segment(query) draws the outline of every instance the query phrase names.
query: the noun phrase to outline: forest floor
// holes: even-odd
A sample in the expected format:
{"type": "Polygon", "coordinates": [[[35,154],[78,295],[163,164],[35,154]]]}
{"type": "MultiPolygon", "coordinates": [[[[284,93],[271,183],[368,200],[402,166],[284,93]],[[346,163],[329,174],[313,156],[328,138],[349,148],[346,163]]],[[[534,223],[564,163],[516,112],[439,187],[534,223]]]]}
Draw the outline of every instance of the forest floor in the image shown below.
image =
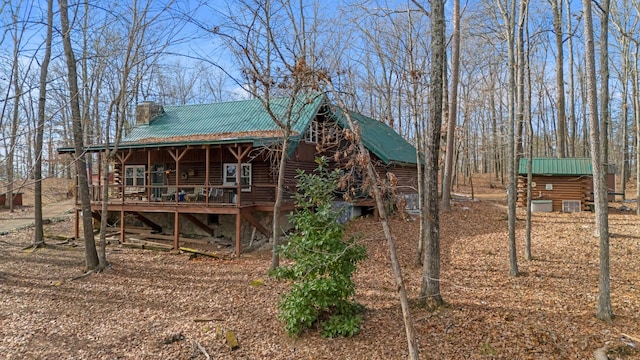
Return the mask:
{"type": "MultiPolygon", "coordinates": [[[[33,229],[24,229],[0,237],[0,354],[7,359],[206,359],[200,347],[215,359],[406,359],[408,354],[402,315],[381,226],[371,218],[360,218],[349,223],[349,232],[362,233],[361,243],[367,247],[368,259],[360,265],[354,277],[357,288],[356,300],[366,306],[361,332],[353,338],[323,339],[315,329],[297,338],[287,337],[275,306],[288,284],[267,277],[271,253],[266,249],[244,254],[239,258],[216,259],[109,245],[107,255],[112,267],[105,272],[70,281],[83,272],[84,254],[82,241],[63,243],[48,239],[50,247],[36,251],[22,251],[32,241],[33,229]],[[218,333],[223,330],[234,330],[240,347],[232,351],[218,333]]],[[[598,239],[593,237],[594,217],[593,213],[533,213],[532,261],[523,260],[525,214],[519,209],[517,227],[518,264],[521,276],[509,277],[507,224],[503,188],[474,178],[476,201],[457,196],[450,211],[441,213],[441,294],[447,304],[433,313],[412,305],[412,314],[422,359],[590,359],[595,350],[607,345],[609,359],[640,359],[640,351],[624,343],[622,333],[640,339],[640,225],[635,212],[614,210],[621,204],[613,204],[610,217],[611,301],[616,318],[609,324],[594,318],[598,293],[598,239]]],[[[422,268],[414,264],[419,224],[396,217],[391,221],[409,297],[415,301],[419,294],[422,268]]],[[[73,222],[69,220],[48,224],[44,233],[69,236],[73,222]]],[[[468,195],[471,189],[462,186],[455,192],[468,195]]],[[[635,210],[636,203],[624,204],[635,210]]]]}

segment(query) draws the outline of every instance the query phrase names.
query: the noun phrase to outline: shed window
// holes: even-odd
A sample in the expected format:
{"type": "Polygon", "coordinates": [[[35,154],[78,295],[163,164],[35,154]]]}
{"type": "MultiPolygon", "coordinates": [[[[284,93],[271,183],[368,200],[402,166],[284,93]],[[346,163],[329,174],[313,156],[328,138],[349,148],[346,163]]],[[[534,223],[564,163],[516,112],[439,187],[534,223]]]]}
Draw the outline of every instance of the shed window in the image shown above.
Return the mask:
{"type": "MultiPolygon", "coordinates": [[[[238,176],[237,172],[238,164],[236,163],[225,163],[223,171],[223,186],[236,186],[238,176]]],[[[243,192],[250,192],[252,183],[252,165],[249,163],[241,163],[240,182],[243,192]]]]}
{"type": "Polygon", "coordinates": [[[580,212],[581,210],[581,202],[578,200],[563,200],[562,203],[562,211],[565,212],[580,212]]]}

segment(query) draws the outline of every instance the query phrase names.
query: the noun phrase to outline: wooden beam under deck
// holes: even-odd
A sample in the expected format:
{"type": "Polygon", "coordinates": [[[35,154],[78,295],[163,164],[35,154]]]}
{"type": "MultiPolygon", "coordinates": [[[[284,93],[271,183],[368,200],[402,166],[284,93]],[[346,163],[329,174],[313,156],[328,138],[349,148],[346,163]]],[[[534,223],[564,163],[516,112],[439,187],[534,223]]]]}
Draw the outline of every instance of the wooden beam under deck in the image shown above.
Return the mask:
{"type": "Polygon", "coordinates": [[[181,213],[181,215],[187,219],[195,225],[212,236],[215,234],[215,231],[198,219],[191,214],[189,213],[181,213]]]}
{"type": "Polygon", "coordinates": [[[141,214],[137,212],[132,212],[133,215],[139,220],[145,224],[150,227],[155,231],[158,232],[162,232],[162,227],[141,214]]]}
{"type": "Polygon", "coordinates": [[[252,225],[259,231],[268,238],[271,235],[267,229],[252,215],[252,211],[251,210],[247,208],[243,208],[240,213],[242,217],[246,220],[252,225]]]}
{"type": "MultiPolygon", "coordinates": [[[[109,211],[120,212],[122,220],[124,217],[125,213],[131,213],[136,215],[139,219],[145,216],[138,214],[139,212],[160,213],[174,214],[174,226],[173,245],[176,250],[180,245],[180,238],[179,234],[180,224],[180,214],[197,226],[213,235],[213,230],[192,215],[193,214],[204,214],[235,215],[236,219],[235,223],[236,231],[235,252],[238,257],[241,253],[241,243],[242,221],[245,220],[266,236],[270,236],[269,230],[262,226],[259,222],[252,214],[253,211],[273,212],[273,204],[264,203],[260,204],[245,205],[240,207],[235,204],[217,204],[213,206],[210,202],[208,205],[195,203],[194,204],[169,202],[163,203],[158,202],[140,203],[128,203],[114,202],[109,204],[109,211]]],[[[295,206],[291,203],[284,203],[281,210],[285,212],[293,210],[295,206]]],[[[102,207],[101,202],[94,202],[92,205],[92,210],[97,211],[101,211],[102,207]]],[[[124,220],[120,222],[121,234],[121,242],[124,242],[124,237],[125,231],[124,220]]],[[[80,210],[80,206],[78,203],[76,212],[80,210]]],[[[152,224],[147,224],[153,228],[152,224]]],[[[154,222],[153,225],[158,226],[154,222]]],[[[148,218],[147,220],[152,223],[148,218]]]]}

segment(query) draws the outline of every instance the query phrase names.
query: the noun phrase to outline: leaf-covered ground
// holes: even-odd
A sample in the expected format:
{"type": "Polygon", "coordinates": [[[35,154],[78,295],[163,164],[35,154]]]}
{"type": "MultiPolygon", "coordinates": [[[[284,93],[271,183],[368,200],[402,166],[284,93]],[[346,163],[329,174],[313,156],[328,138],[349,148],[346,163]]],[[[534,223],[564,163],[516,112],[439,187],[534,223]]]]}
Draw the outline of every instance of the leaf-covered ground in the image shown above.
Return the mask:
{"type": "MultiPolygon", "coordinates": [[[[361,333],[350,339],[322,339],[315,330],[295,339],[289,338],[277,316],[276,303],[288,286],[266,277],[271,254],[265,249],[229,261],[109,246],[107,255],[113,267],[107,272],[69,281],[83,271],[83,244],[55,245],[32,253],[20,250],[31,242],[32,230],[25,230],[0,237],[0,354],[7,359],[205,359],[197,343],[214,359],[407,359],[406,340],[398,298],[380,225],[370,218],[352,221],[349,231],[362,232],[369,256],[356,273],[357,300],[367,307],[361,333]],[[233,329],[240,343],[238,350],[229,350],[219,332],[233,329]]],[[[441,214],[442,268],[441,291],[447,305],[432,314],[414,306],[412,311],[422,359],[593,359],[593,351],[607,344],[610,358],[640,359],[640,352],[621,342],[622,332],[640,338],[640,220],[631,213],[615,213],[610,216],[612,305],[616,318],[610,325],[594,318],[598,286],[598,240],[593,237],[594,214],[535,213],[533,219],[533,261],[523,260],[524,214],[518,214],[519,277],[508,277],[507,225],[505,208],[498,201],[455,201],[452,211],[441,214]]],[[[392,223],[409,297],[415,300],[419,294],[421,267],[414,265],[418,223],[395,218],[392,223]]],[[[47,233],[70,234],[72,221],[47,225],[47,233]]]]}

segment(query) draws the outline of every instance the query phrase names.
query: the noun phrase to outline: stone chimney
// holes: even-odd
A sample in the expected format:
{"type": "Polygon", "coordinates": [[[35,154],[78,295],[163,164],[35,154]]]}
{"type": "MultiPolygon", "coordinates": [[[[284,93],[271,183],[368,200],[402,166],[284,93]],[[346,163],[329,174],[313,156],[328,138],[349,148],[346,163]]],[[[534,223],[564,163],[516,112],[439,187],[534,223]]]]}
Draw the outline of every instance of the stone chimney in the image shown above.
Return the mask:
{"type": "Polygon", "coordinates": [[[161,114],[163,111],[162,105],[150,101],[146,101],[141,103],[136,106],[136,125],[147,124],[157,116],[161,114]]]}

